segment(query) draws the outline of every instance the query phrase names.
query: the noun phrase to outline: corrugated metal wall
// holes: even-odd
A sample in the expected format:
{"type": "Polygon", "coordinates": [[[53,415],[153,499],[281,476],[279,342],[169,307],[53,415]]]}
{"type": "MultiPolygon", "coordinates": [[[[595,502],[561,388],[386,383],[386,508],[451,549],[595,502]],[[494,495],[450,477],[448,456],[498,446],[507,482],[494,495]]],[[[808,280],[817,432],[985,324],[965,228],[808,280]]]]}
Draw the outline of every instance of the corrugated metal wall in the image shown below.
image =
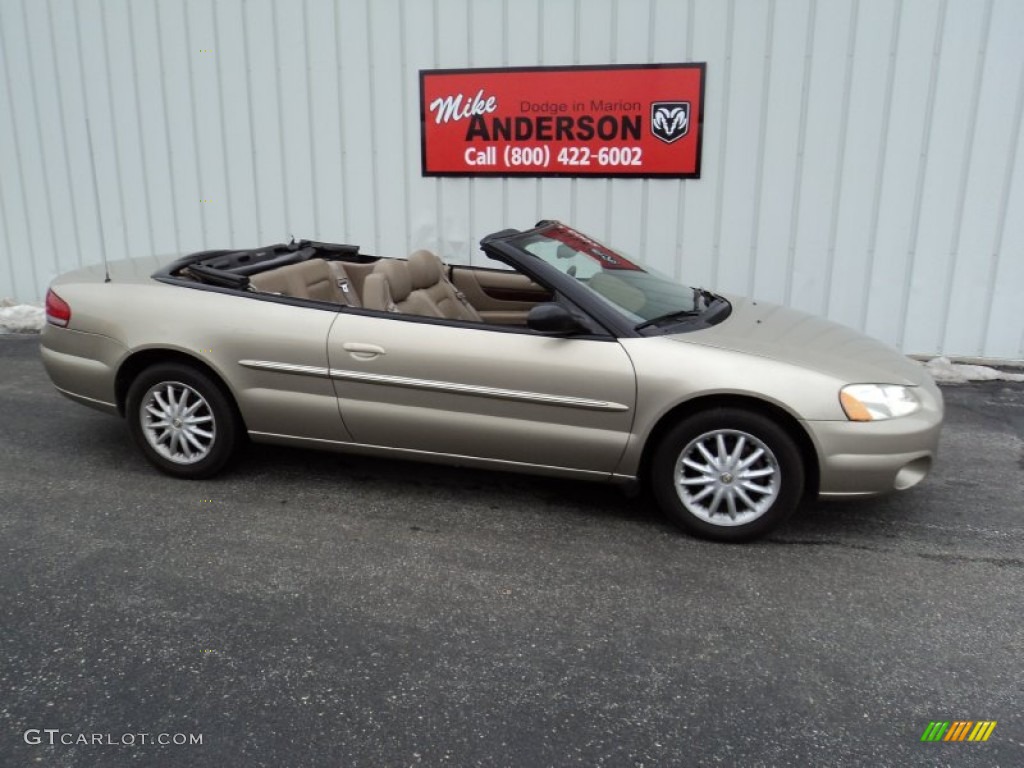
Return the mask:
{"type": "Polygon", "coordinates": [[[369,252],[398,256],[425,245],[454,261],[471,259],[479,236],[504,226],[527,227],[540,217],[566,220],[693,283],[755,295],[833,317],[914,352],[1024,358],[1024,176],[1021,123],[1024,100],[1024,2],[1017,0],[228,0],[0,0],[0,294],[34,301],[57,272],[100,259],[102,227],[110,257],[250,245],[301,236],[360,243],[369,252]],[[426,179],[419,177],[418,69],[440,67],[707,61],[702,180],[426,179]],[[98,198],[90,175],[86,115],[95,149],[98,198]]]}

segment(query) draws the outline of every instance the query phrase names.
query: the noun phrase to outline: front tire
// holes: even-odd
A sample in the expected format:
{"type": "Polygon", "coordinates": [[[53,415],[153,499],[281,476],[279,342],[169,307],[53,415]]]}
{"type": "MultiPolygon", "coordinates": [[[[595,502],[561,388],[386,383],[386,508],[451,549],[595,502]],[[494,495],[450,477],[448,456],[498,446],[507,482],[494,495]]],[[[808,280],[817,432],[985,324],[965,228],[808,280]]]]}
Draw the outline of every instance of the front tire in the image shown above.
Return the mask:
{"type": "Polygon", "coordinates": [[[735,408],[715,408],[694,415],[680,422],[667,433],[656,449],[651,466],[651,489],[660,506],[674,522],[688,532],[705,538],[722,541],[743,541],[764,535],[779,525],[792,514],[802,497],[804,486],[804,469],[799,450],[790,435],[773,420],[758,413],[735,408]]]}
{"type": "Polygon", "coordinates": [[[196,369],[178,363],[162,363],[144,370],[131,384],[126,399],[126,414],[130,433],[147,460],[161,471],[176,477],[188,479],[202,479],[218,474],[231,459],[239,442],[241,431],[240,421],[230,399],[209,376],[196,369]]]}

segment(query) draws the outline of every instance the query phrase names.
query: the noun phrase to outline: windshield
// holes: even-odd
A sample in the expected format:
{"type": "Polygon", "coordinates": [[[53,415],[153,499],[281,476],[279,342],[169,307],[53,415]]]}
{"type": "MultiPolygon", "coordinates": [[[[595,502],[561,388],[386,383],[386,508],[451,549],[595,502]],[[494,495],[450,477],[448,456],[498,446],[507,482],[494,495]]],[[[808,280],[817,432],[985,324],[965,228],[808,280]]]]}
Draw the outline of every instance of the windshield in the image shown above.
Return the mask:
{"type": "Polygon", "coordinates": [[[563,225],[558,224],[515,240],[519,247],[540,258],[560,271],[574,278],[636,325],[666,317],[698,314],[704,305],[703,294],[679,283],[649,267],[627,257],[581,233],[563,225]]]}

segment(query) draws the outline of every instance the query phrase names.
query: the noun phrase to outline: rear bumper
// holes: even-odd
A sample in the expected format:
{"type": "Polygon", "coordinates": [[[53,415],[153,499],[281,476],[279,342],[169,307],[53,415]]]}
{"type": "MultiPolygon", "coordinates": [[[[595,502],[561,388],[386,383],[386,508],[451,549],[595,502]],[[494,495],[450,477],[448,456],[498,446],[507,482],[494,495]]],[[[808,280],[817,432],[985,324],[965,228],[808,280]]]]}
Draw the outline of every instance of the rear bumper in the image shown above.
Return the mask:
{"type": "Polygon", "coordinates": [[[877,495],[911,488],[927,476],[936,457],[943,416],[942,398],[938,388],[930,384],[917,389],[922,399],[922,409],[909,416],[878,422],[863,423],[844,421],[815,421],[805,422],[818,451],[820,472],[819,497],[848,497],[877,495]]]}
{"type": "Polygon", "coordinates": [[[47,323],[43,330],[41,338],[41,354],[44,367],[55,387],[64,395],[75,401],[108,413],[117,413],[115,386],[116,371],[120,362],[127,353],[127,348],[108,337],[54,326],[47,323]]]}

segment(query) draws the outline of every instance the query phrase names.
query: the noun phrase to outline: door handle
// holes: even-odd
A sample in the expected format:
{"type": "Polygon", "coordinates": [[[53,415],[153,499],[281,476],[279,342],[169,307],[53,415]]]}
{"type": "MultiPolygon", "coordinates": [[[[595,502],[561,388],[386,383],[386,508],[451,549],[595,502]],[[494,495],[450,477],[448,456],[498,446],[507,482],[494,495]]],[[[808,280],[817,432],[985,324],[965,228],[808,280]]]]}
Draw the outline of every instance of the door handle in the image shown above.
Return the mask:
{"type": "Polygon", "coordinates": [[[358,360],[371,360],[386,354],[385,350],[379,346],[371,344],[354,342],[343,343],[343,349],[349,352],[350,356],[358,360]]]}

